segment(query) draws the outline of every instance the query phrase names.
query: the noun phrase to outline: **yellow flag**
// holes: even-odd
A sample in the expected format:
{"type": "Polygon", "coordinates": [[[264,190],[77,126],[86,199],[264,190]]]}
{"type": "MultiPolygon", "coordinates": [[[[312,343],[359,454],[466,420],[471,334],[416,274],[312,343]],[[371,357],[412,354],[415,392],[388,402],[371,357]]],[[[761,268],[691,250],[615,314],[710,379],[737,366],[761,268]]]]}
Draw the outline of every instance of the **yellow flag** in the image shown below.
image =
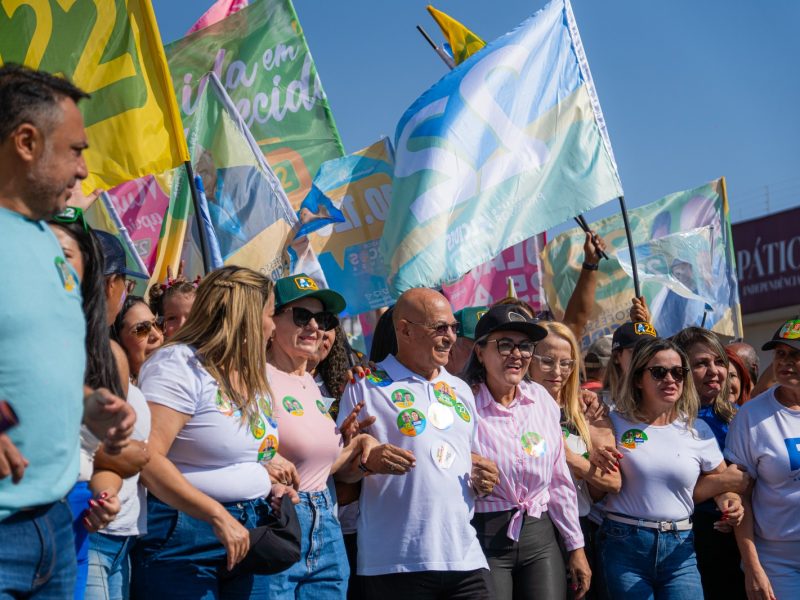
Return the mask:
{"type": "Polygon", "coordinates": [[[35,2],[0,0],[0,62],[14,62],[45,71],[62,74],[92,96],[80,104],[90,146],[85,153],[89,176],[83,185],[86,192],[98,187],[107,188],[149,174],[164,172],[186,161],[189,157],[174,92],[153,10],[149,0],[39,0],[35,2]]]}
{"type": "Polygon", "coordinates": [[[461,63],[475,53],[484,47],[486,43],[462,24],[445,13],[438,10],[428,4],[427,9],[438,25],[447,39],[452,51],[454,60],[457,65],[461,63]]]}

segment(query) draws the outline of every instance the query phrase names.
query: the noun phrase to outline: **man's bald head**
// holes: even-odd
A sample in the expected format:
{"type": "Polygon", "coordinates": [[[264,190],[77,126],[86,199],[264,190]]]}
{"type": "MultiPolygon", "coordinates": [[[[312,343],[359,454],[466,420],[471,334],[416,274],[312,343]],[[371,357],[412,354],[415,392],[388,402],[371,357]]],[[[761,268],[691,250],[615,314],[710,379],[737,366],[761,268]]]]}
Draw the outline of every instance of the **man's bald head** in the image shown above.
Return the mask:
{"type": "Polygon", "coordinates": [[[744,342],[735,342],[728,345],[729,348],[741,359],[749,373],[753,384],[757,381],[759,374],[759,366],[760,362],[756,351],[754,347],[744,342]]]}
{"type": "Polygon", "coordinates": [[[456,323],[450,304],[442,294],[434,290],[426,288],[413,288],[403,293],[394,307],[393,320],[397,337],[398,348],[397,359],[414,372],[427,377],[448,363],[450,349],[455,342],[456,338],[454,327],[456,323]]]}

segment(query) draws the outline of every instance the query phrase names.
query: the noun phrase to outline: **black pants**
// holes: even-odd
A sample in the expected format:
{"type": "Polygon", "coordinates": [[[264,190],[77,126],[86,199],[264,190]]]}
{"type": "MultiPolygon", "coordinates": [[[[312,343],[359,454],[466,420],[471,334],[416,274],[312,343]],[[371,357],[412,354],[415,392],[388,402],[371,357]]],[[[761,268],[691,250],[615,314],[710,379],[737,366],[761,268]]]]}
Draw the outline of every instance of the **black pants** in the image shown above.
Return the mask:
{"type": "Polygon", "coordinates": [[[693,516],[693,526],[695,550],[704,593],[706,599],[724,598],[726,600],[746,600],[744,581],[744,575],[740,567],[740,554],[735,539],[734,533],[722,533],[713,529],[713,523],[720,519],[720,513],[714,513],[703,510],[696,510],[693,516]]]}
{"type": "Polygon", "coordinates": [[[428,571],[391,574],[361,577],[366,598],[373,600],[490,600],[496,597],[492,594],[490,574],[485,568],[472,571],[428,571]]]}
{"type": "Polygon", "coordinates": [[[357,533],[343,534],[343,538],[350,568],[350,575],[348,583],[347,596],[347,600],[365,600],[366,596],[364,595],[361,576],[357,575],[357,533]]]}
{"type": "Polygon", "coordinates": [[[495,595],[498,600],[564,600],[566,596],[566,574],[564,561],[560,550],[553,525],[546,512],[538,519],[525,515],[518,543],[506,537],[508,524],[515,510],[490,513],[476,513],[472,522],[490,566],[495,595]]]}

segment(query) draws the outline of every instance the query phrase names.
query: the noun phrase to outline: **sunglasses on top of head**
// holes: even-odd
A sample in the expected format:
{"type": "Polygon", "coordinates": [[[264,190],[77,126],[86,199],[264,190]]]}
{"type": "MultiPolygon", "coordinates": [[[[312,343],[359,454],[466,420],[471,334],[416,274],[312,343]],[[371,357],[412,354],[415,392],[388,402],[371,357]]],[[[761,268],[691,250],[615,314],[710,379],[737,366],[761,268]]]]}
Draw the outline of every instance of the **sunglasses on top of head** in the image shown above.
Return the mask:
{"type": "Polygon", "coordinates": [[[338,317],[334,314],[328,311],[323,311],[315,313],[305,308],[296,306],[286,310],[291,310],[293,323],[298,327],[306,327],[313,318],[320,329],[324,331],[329,331],[336,328],[339,323],[338,317]]]}
{"type": "Polygon", "coordinates": [[[659,381],[664,380],[667,374],[670,374],[672,378],[675,382],[682,382],[690,369],[680,366],[668,368],[660,366],[647,367],[647,369],[654,380],[659,381]]]}

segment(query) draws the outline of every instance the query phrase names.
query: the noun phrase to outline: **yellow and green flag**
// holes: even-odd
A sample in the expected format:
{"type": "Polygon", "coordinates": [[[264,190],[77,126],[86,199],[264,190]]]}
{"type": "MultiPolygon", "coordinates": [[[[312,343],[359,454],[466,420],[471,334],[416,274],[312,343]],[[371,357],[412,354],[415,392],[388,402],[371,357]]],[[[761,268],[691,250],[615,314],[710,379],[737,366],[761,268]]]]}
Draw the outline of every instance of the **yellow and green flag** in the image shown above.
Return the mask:
{"type": "Polygon", "coordinates": [[[86,191],[99,187],[107,188],[148,174],[161,173],[189,159],[175,96],[154,14],[149,0],[40,0],[36,2],[21,2],[17,0],[0,0],[0,62],[21,63],[33,68],[64,75],[92,96],[81,105],[90,147],[85,153],[89,176],[83,185],[86,191]]]}
{"type": "Polygon", "coordinates": [[[483,40],[458,21],[454,19],[445,13],[436,9],[432,5],[428,5],[427,10],[437,23],[447,39],[451,49],[454,61],[458,65],[475,53],[482,49],[486,44],[483,40]]]}

